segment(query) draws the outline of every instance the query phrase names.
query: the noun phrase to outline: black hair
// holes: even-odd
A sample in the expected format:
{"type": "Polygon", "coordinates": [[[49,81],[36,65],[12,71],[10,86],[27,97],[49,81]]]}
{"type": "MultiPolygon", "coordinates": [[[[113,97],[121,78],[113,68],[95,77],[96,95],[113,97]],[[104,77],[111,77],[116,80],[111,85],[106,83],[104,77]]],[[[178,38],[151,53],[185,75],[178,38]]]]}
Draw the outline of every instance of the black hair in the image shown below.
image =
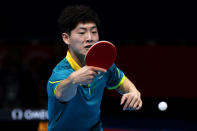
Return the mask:
{"type": "Polygon", "coordinates": [[[100,21],[98,17],[98,16],[95,11],[94,11],[89,7],[85,5],[74,5],[72,6],[68,6],[65,8],[63,10],[58,20],[58,26],[62,34],[63,32],[68,33],[70,36],[71,31],[81,22],[84,23],[88,22],[92,22],[96,24],[97,28],[99,28],[100,21]]]}

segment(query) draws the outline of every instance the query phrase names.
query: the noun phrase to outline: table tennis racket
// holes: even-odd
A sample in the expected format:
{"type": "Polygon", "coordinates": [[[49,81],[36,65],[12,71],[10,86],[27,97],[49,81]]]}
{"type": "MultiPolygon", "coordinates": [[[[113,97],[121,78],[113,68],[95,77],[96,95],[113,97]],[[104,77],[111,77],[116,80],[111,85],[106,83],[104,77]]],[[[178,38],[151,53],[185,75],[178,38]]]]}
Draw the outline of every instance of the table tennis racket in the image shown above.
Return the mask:
{"type": "Polygon", "coordinates": [[[117,51],[115,46],[110,42],[106,41],[100,41],[96,42],[93,46],[91,46],[87,53],[85,57],[85,64],[89,66],[93,66],[102,68],[107,70],[108,69],[111,67],[115,60],[117,55],[117,51]]]}

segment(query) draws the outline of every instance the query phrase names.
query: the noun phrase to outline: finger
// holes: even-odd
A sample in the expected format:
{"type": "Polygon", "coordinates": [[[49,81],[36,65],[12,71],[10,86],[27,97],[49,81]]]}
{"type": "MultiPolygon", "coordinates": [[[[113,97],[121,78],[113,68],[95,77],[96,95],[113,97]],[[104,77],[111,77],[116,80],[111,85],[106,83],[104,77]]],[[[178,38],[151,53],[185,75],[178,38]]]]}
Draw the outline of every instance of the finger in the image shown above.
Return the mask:
{"type": "Polygon", "coordinates": [[[142,101],[140,99],[140,102],[137,107],[136,109],[139,110],[142,106],[142,101]]]}
{"type": "Polygon", "coordinates": [[[138,104],[139,106],[140,100],[138,100],[134,103],[133,108],[136,109],[137,109],[138,104]]]}
{"type": "Polygon", "coordinates": [[[95,71],[90,70],[89,73],[89,75],[93,77],[92,79],[97,76],[97,72],[95,71]]]}
{"type": "Polygon", "coordinates": [[[120,105],[122,105],[125,101],[126,100],[126,96],[124,94],[121,99],[121,101],[120,105]]]}
{"type": "Polygon", "coordinates": [[[139,100],[134,96],[133,97],[132,101],[131,101],[129,106],[133,108],[135,103],[139,100]]]}
{"type": "Polygon", "coordinates": [[[123,108],[123,110],[126,110],[129,106],[131,102],[132,98],[133,97],[128,97],[125,104],[123,108]]]}
{"type": "Polygon", "coordinates": [[[87,75],[85,79],[81,81],[81,84],[88,84],[92,82],[95,77],[94,75],[89,75],[88,77],[87,75]]]}
{"type": "Polygon", "coordinates": [[[96,73],[94,72],[88,72],[90,73],[86,76],[84,77],[88,80],[92,80],[91,79],[93,80],[96,76],[96,73]]]}
{"type": "Polygon", "coordinates": [[[107,70],[102,68],[91,66],[91,69],[98,72],[98,71],[102,72],[106,72],[107,70]]]}

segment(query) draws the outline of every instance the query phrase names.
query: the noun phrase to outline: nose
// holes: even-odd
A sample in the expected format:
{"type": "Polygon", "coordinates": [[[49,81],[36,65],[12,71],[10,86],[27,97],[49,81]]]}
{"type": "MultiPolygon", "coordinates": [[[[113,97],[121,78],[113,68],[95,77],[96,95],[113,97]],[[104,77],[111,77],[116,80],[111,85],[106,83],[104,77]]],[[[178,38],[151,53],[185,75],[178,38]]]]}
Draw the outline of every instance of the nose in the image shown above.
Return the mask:
{"type": "Polygon", "coordinates": [[[87,33],[87,35],[86,42],[89,43],[93,42],[93,39],[91,38],[93,38],[91,33],[87,33]]]}
{"type": "Polygon", "coordinates": [[[86,40],[86,43],[92,43],[94,41],[92,40],[86,40]]]}

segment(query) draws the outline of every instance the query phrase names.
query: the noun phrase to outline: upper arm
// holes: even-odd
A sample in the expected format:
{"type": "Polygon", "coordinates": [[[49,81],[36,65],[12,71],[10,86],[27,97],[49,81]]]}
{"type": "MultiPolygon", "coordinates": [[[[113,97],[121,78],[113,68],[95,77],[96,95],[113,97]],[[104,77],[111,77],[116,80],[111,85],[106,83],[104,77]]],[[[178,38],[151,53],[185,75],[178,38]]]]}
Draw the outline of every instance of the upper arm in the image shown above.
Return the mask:
{"type": "Polygon", "coordinates": [[[55,92],[57,88],[61,81],[67,78],[70,74],[70,73],[66,71],[64,72],[58,73],[60,72],[56,73],[58,72],[53,72],[51,76],[48,81],[47,86],[47,90],[48,96],[55,96],[55,92]]]}
{"type": "Polygon", "coordinates": [[[55,95],[55,91],[61,80],[53,81],[49,80],[47,84],[47,90],[48,96],[54,96],[55,95]]]}
{"type": "Polygon", "coordinates": [[[107,83],[107,87],[109,90],[118,88],[120,86],[123,84],[125,77],[124,73],[118,68],[114,65],[116,64],[112,65],[112,66],[109,70],[110,75],[109,76],[108,82],[107,83]]]}

